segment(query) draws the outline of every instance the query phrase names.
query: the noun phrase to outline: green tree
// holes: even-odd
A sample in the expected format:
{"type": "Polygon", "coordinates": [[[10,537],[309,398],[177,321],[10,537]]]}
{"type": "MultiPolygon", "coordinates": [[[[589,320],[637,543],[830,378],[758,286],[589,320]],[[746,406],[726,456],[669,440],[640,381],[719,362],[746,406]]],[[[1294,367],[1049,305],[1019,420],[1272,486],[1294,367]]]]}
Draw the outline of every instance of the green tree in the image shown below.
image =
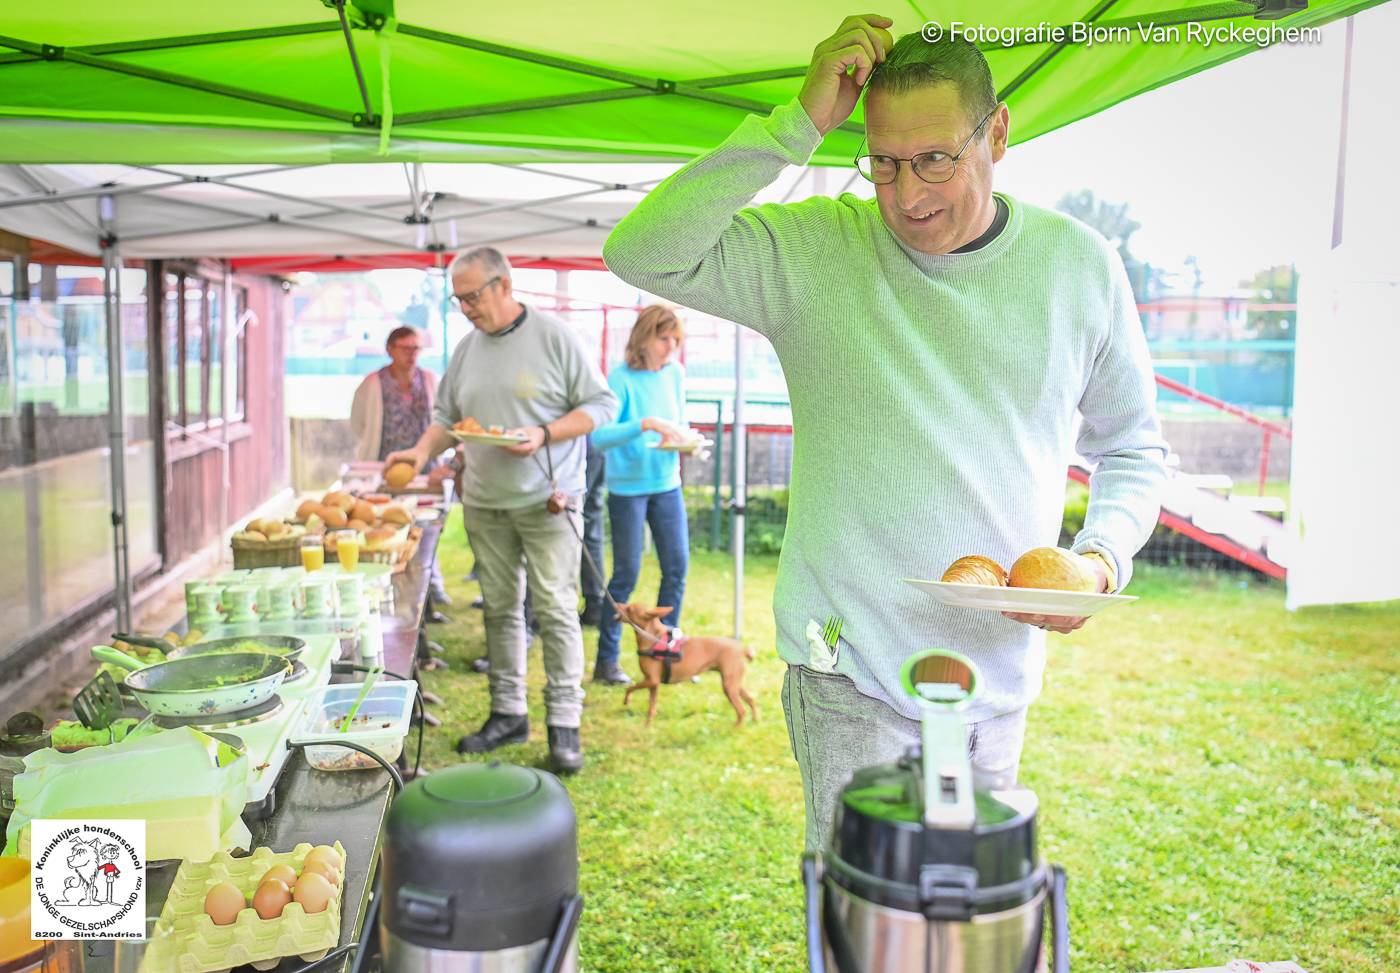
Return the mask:
{"type": "Polygon", "coordinates": [[[1296,309],[1276,307],[1280,305],[1296,305],[1297,277],[1295,266],[1289,264],[1273,266],[1256,272],[1252,277],[1241,282],[1241,286],[1250,290],[1252,305],[1265,305],[1265,309],[1251,310],[1247,314],[1245,328],[1247,336],[1252,339],[1291,339],[1295,337],[1296,309]]]}
{"type": "Polygon", "coordinates": [[[1137,303],[1149,303],[1165,290],[1167,276],[1161,269],[1139,260],[1131,253],[1130,238],[1142,225],[1128,215],[1128,203],[1114,203],[1098,198],[1091,189],[1063,195],[1056,205],[1056,209],[1079,220],[1099,232],[1114,246],[1123,262],[1137,303]]]}

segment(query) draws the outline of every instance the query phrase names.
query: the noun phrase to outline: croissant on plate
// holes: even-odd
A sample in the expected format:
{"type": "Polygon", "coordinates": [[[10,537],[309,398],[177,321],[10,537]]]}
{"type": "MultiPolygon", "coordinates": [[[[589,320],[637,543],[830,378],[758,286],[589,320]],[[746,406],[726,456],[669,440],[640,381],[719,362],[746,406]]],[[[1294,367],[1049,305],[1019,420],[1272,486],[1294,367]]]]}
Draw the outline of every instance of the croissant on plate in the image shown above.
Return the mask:
{"type": "Polygon", "coordinates": [[[950,565],[940,579],[944,582],[948,582],[997,586],[1007,586],[1008,575],[1006,570],[993,559],[979,555],[970,555],[958,559],[950,565]]]}

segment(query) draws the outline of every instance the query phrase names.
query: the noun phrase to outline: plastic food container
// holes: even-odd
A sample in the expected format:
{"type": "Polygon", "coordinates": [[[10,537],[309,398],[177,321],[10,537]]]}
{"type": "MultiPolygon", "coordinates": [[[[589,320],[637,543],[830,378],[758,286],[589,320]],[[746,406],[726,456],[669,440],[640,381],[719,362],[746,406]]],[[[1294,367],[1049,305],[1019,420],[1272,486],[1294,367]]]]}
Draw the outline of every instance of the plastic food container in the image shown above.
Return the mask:
{"type": "MultiPolygon", "coordinates": [[[[343,734],[338,732],[339,725],[352,708],[364,683],[344,683],[329,685],[309,700],[298,729],[291,739],[296,743],[343,740],[369,748],[390,763],[399,759],[408,730],[417,687],[416,680],[384,680],[380,679],[370,690],[361,704],[348,731],[343,734]]],[[[367,755],[351,749],[328,744],[324,746],[307,746],[304,752],[308,762],[314,769],[332,771],[370,769],[380,769],[380,765],[367,755]]]]}

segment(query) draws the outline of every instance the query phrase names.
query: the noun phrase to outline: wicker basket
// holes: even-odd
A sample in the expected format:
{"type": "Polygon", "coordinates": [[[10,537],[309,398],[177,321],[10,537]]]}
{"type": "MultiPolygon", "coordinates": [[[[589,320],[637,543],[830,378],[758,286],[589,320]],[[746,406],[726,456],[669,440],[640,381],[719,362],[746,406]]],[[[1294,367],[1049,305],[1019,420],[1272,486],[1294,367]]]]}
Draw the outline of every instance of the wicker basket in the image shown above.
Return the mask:
{"type": "Polygon", "coordinates": [[[292,536],[268,541],[252,541],[234,537],[231,542],[235,570],[240,570],[267,567],[293,567],[301,564],[300,546],[301,536],[292,536]]]}
{"type": "Polygon", "coordinates": [[[408,529],[406,535],[400,540],[373,551],[361,550],[360,556],[361,560],[372,563],[391,564],[393,573],[402,572],[412,560],[418,549],[422,532],[421,528],[415,526],[408,529]]]}

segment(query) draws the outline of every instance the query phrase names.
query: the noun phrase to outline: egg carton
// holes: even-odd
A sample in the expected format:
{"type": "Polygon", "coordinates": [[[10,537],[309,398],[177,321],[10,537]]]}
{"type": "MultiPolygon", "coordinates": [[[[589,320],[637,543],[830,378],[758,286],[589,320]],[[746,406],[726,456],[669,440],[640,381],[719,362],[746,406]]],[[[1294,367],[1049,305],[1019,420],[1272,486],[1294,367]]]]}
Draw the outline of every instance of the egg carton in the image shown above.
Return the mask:
{"type": "Polygon", "coordinates": [[[233,924],[218,927],[204,911],[204,898],[212,886],[227,881],[250,899],[263,874],[274,865],[287,864],[300,874],[311,845],[303,842],[289,852],[278,853],[261,846],[245,857],[236,858],[222,852],[205,862],[185,861],[181,863],[137,973],[220,973],[248,963],[258,970],[269,970],[291,955],[308,963],[321,958],[339,943],[346,854],[338,840],[333,846],[340,858],[342,884],[334,886],[325,911],[308,915],[299,903],[290,902],[278,918],[263,919],[248,905],[241,910],[233,924]]]}

